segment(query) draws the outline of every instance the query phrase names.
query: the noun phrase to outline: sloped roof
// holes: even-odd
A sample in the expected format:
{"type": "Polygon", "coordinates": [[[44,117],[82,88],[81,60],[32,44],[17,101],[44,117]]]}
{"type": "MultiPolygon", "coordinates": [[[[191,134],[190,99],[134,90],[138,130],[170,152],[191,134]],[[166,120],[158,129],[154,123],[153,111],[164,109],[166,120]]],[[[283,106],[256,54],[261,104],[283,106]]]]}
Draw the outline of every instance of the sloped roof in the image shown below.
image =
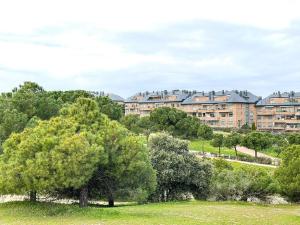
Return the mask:
{"type": "Polygon", "coordinates": [[[198,92],[194,94],[188,98],[182,103],[184,104],[206,104],[227,103],[255,103],[259,101],[259,97],[254,95],[250,92],[246,91],[241,91],[233,90],[231,91],[223,91],[213,92],[215,91],[207,92],[198,92]],[[195,96],[196,97],[203,97],[201,96],[209,97],[209,101],[194,101],[195,96]],[[215,97],[219,97],[221,96],[228,96],[228,99],[225,101],[215,101],[214,99],[215,97]]]}
{"type": "Polygon", "coordinates": [[[296,92],[290,91],[292,92],[286,92],[280,93],[282,92],[276,92],[261,100],[257,103],[257,106],[272,106],[280,105],[284,106],[295,105],[300,105],[300,102],[293,102],[277,103],[270,103],[270,99],[273,98],[289,98],[291,99],[296,98],[300,98],[300,92],[296,92]]]}
{"type": "Polygon", "coordinates": [[[130,103],[130,102],[147,103],[152,103],[171,102],[181,102],[191,95],[191,92],[183,90],[184,91],[178,90],[175,90],[171,91],[159,91],[147,92],[139,93],[130,97],[125,100],[125,102],[130,103]],[[174,96],[177,98],[174,100],[169,100],[165,98],[169,97],[171,97],[169,96],[174,96]],[[158,96],[162,98],[160,99],[151,99],[151,97],[156,97],[158,96]],[[141,97],[141,99],[140,100],[136,100],[136,97],[141,97]]]}

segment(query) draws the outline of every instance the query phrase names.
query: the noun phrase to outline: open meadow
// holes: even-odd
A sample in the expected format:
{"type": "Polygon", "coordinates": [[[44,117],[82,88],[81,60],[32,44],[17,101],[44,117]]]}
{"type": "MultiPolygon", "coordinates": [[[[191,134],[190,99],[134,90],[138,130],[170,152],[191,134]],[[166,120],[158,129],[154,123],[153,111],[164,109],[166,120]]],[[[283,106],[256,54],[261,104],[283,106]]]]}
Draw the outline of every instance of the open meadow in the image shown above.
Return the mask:
{"type": "Polygon", "coordinates": [[[189,201],[187,202],[179,202],[163,203],[140,205],[129,205],[112,208],[95,206],[91,206],[82,210],[76,205],[68,205],[49,203],[37,203],[33,204],[28,202],[13,202],[0,204],[0,224],[20,224],[24,225],[47,224],[86,224],[121,225],[125,224],[130,225],[166,225],[170,224],[175,225],[191,225],[195,224],[224,225],[240,224],[247,225],[296,225],[300,224],[300,205],[282,205],[278,206],[264,205],[257,205],[248,203],[232,202],[213,202],[189,201]]]}

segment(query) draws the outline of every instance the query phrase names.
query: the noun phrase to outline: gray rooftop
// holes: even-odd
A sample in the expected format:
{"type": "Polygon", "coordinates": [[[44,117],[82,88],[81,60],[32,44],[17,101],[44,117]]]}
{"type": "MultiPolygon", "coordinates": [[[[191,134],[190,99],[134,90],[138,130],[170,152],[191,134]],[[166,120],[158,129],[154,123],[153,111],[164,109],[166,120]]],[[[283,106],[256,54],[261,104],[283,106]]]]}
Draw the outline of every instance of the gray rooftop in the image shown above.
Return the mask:
{"type": "Polygon", "coordinates": [[[125,101],[124,98],[123,98],[120,96],[112,93],[98,92],[93,92],[91,93],[97,96],[104,96],[109,97],[112,101],[119,102],[123,102],[125,101]]]}
{"type": "Polygon", "coordinates": [[[170,102],[182,102],[192,94],[192,92],[184,90],[180,90],[166,91],[167,90],[163,91],[144,92],[136,93],[138,94],[132,96],[125,100],[125,102],[131,103],[129,102],[149,103],[153,103],[170,102]],[[177,98],[173,100],[169,100],[166,98],[171,96],[175,96],[177,98]],[[136,100],[136,97],[140,97],[140,100],[136,100]],[[157,97],[161,99],[152,99],[150,98],[155,98],[157,97]]]}
{"type": "Polygon", "coordinates": [[[300,105],[300,102],[296,102],[295,99],[296,98],[300,98],[300,92],[296,92],[292,91],[290,92],[282,92],[284,93],[279,92],[275,92],[267,97],[261,100],[257,103],[257,106],[270,106],[275,105],[273,106],[280,105],[284,106],[295,105],[300,105]],[[273,98],[287,98],[291,100],[289,102],[281,103],[270,103],[270,99],[273,98]]]}
{"type": "Polygon", "coordinates": [[[225,103],[223,102],[230,103],[254,103],[258,102],[260,98],[259,97],[252,94],[251,92],[247,91],[237,91],[239,90],[226,91],[222,91],[214,92],[216,91],[207,92],[198,92],[194,94],[188,98],[182,103],[185,104],[208,104],[225,103]],[[195,96],[196,97],[201,97],[204,96],[209,98],[209,100],[207,101],[194,101],[195,96]],[[228,99],[225,101],[217,101],[216,102],[215,97],[219,97],[222,96],[228,96],[228,99]]]}

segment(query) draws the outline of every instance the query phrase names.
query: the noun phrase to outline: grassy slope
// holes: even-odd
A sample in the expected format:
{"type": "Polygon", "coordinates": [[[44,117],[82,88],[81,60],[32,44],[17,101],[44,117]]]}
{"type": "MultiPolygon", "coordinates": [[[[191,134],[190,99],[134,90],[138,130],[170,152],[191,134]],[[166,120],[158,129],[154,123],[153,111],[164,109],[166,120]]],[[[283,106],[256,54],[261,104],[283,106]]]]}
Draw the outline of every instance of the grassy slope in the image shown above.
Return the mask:
{"type": "Polygon", "coordinates": [[[252,168],[256,169],[258,168],[262,170],[269,171],[267,172],[272,172],[272,173],[277,169],[272,167],[268,167],[257,165],[253,165],[245,164],[237,162],[230,162],[230,163],[234,169],[243,168],[252,168]]]}
{"type": "MultiPolygon", "coordinates": [[[[204,151],[207,152],[218,154],[218,149],[217,147],[213,147],[210,143],[210,141],[195,140],[191,140],[189,145],[189,149],[198,151],[202,151],[202,144],[203,142],[204,151]]],[[[235,152],[234,149],[230,149],[226,147],[222,147],[221,150],[221,154],[229,155],[231,156],[235,156],[235,152]]],[[[271,147],[262,152],[263,153],[270,156],[278,158],[279,157],[280,159],[280,154],[278,157],[277,154],[272,147],[271,147]]],[[[241,156],[246,155],[242,153],[241,153],[237,153],[241,156]]]]}
{"type": "MultiPolygon", "coordinates": [[[[189,149],[198,151],[202,151],[202,144],[203,146],[204,152],[208,152],[218,154],[219,152],[218,148],[217,147],[213,147],[210,143],[210,141],[202,140],[191,140],[189,145],[189,149]]],[[[235,156],[235,152],[234,149],[230,149],[225,147],[222,147],[221,150],[221,154],[229,155],[231,156],[235,156]]],[[[243,155],[242,153],[238,153],[239,155],[243,155]]]]}
{"type": "Polygon", "coordinates": [[[76,206],[42,203],[38,203],[33,205],[27,202],[20,202],[0,204],[0,224],[98,224],[105,224],[109,225],[114,224],[119,225],[126,224],[131,225],[164,224],[181,225],[206,224],[215,225],[219,224],[228,225],[234,224],[253,225],[258,224],[271,225],[282,224],[286,225],[293,224],[300,224],[300,206],[267,206],[233,202],[205,202],[193,201],[191,202],[182,202],[127,206],[112,208],[104,208],[90,207],[86,209],[80,209],[76,206]]]}

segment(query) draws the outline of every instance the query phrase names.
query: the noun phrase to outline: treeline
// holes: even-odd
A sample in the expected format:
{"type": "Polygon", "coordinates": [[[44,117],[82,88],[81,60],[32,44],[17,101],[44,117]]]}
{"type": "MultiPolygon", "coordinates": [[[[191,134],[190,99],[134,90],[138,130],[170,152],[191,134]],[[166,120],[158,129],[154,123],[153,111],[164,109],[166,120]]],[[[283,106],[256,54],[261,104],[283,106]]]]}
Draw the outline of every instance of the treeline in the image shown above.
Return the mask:
{"type": "Polygon", "coordinates": [[[272,134],[268,132],[261,132],[257,131],[254,125],[250,127],[246,125],[237,130],[229,130],[229,135],[225,135],[221,133],[214,133],[213,129],[200,121],[197,117],[190,116],[185,112],[174,108],[164,107],[156,109],[149,114],[151,115],[142,117],[133,114],[127,115],[121,118],[120,122],[129,130],[137,134],[143,134],[147,136],[154,132],[164,131],[169,133],[174,136],[185,139],[195,139],[210,140],[212,146],[219,148],[219,155],[221,155],[221,148],[224,147],[233,148],[238,157],[237,146],[244,146],[254,150],[256,159],[259,160],[264,160],[257,157],[257,152],[262,152],[271,147],[273,148],[278,157],[282,152],[285,149],[289,146],[295,144],[300,145],[300,133],[272,134]]]}
{"type": "MultiPolygon", "coordinates": [[[[198,119],[178,110],[169,108],[159,108],[152,112],[149,117],[123,116],[124,108],[106,97],[99,97],[85,91],[68,91],[48,92],[35,83],[27,82],[10,92],[2,94],[0,98],[0,139],[1,143],[0,164],[0,194],[29,194],[31,201],[36,201],[38,196],[79,199],[80,207],[85,207],[90,199],[106,199],[110,206],[114,205],[115,200],[125,200],[141,202],[154,201],[166,201],[191,198],[225,200],[229,199],[242,200],[255,196],[263,197],[277,193],[286,196],[295,201],[300,199],[299,176],[300,150],[298,133],[288,136],[288,145],[282,148],[282,165],[274,174],[257,169],[234,169],[227,162],[203,160],[188,151],[188,142],[178,138],[198,138],[210,140],[220,147],[224,144],[233,147],[240,143],[240,136],[234,133],[226,137],[214,135],[212,128],[201,123],[198,119]]],[[[245,144],[257,150],[267,146],[264,142],[268,134],[256,132],[252,132],[243,137],[245,144]]]]}

